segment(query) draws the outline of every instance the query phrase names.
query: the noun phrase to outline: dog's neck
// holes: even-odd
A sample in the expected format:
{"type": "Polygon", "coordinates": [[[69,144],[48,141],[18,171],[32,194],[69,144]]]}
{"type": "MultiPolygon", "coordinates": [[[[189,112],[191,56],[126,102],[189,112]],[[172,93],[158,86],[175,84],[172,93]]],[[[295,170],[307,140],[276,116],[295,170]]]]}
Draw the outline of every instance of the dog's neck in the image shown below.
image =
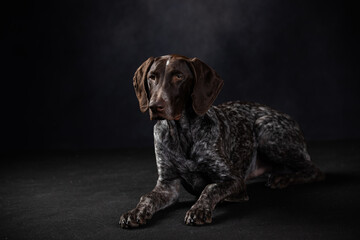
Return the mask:
{"type": "Polygon", "coordinates": [[[168,124],[169,128],[169,132],[172,137],[177,143],[178,145],[186,155],[187,157],[190,153],[191,147],[193,145],[193,141],[192,128],[197,124],[194,122],[198,121],[202,117],[197,116],[195,112],[194,113],[192,109],[186,109],[188,110],[184,110],[179,120],[165,120],[168,124]]]}
{"type": "Polygon", "coordinates": [[[179,130],[189,130],[195,121],[198,121],[201,117],[196,114],[193,109],[192,106],[188,106],[190,107],[186,107],[183,111],[180,119],[178,120],[174,120],[175,125],[176,125],[179,130]]]}
{"type": "Polygon", "coordinates": [[[184,110],[180,119],[178,120],[162,120],[167,122],[169,129],[169,133],[172,139],[176,141],[178,145],[186,155],[187,157],[191,156],[189,155],[194,142],[194,137],[193,132],[197,132],[199,127],[203,125],[201,122],[206,118],[206,114],[202,116],[197,115],[191,107],[184,110]]]}
{"type": "Polygon", "coordinates": [[[179,120],[165,120],[168,124],[171,134],[174,134],[174,138],[175,137],[180,139],[184,137],[190,142],[192,142],[191,140],[192,136],[191,135],[193,125],[194,126],[195,122],[198,122],[202,117],[197,115],[194,111],[191,106],[184,109],[181,116],[179,120]]]}

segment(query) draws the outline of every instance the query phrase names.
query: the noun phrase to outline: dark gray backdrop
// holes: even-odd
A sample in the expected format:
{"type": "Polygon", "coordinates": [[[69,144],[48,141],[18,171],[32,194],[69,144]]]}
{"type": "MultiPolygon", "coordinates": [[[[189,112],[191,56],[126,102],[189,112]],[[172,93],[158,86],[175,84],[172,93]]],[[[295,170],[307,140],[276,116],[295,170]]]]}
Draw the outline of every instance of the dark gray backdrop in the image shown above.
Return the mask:
{"type": "Polygon", "coordinates": [[[184,1],[139,0],[119,1],[63,1],[34,1],[16,2],[2,8],[1,67],[1,135],[2,141],[1,150],[22,149],[68,149],[113,148],[152,145],[152,123],[148,119],[148,115],[139,113],[138,105],[132,86],[132,76],[137,67],[150,56],[156,56],[174,53],[200,58],[214,68],[225,81],[224,87],[216,102],[240,99],[264,103],[292,115],[301,125],[307,139],[314,140],[360,138],[359,117],[359,91],[358,28],[355,24],[357,11],[354,6],[344,1],[317,1],[259,0],[237,1],[233,0],[219,1],[210,0],[184,1]]]}

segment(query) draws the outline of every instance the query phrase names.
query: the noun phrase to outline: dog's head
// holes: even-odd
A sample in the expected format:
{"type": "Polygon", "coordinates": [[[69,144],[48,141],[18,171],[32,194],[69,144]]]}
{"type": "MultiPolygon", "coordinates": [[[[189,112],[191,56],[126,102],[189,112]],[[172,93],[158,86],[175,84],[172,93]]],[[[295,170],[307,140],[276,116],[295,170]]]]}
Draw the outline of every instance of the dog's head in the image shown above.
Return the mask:
{"type": "Polygon", "coordinates": [[[203,115],[209,109],[219,93],[223,85],[223,80],[218,76],[214,70],[197,58],[189,58],[177,55],[167,55],[155,58],[151,57],[144,62],[136,71],[133,80],[136,95],[139,101],[140,109],[143,113],[149,109],[150,115],[150,119],[158,119],[179,120],[185,108],[191,105],[196,114],[203,115]]]}

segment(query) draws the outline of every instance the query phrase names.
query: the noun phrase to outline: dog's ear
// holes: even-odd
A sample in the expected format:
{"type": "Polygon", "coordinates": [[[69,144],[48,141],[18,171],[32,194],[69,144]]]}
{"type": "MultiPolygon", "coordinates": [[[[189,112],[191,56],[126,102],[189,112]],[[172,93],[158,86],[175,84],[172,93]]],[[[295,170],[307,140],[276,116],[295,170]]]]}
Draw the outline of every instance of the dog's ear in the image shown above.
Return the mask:
{"type": "Polygon", "coordinates": [[[213,69],[203,62],[196,58],[193,58],[189,61],[192,68],[195,79],[194,87],[192,95],[192,99],[193,103],[192,103],[194,111],[199,115],[204,115],[211,106],[215,100],[219,93],[223,85],[223,81],[213,69]]]}
{"type": "Polygon", "coordinates": [[[147,74],[155,58],[151,57],[145,61],[137,70],[134,75],[133,80],[133,84],[135,91],[137,97],[139,102],[139,105],[141,112],[145,112],[148,110],[149,98],[147,91],[147,81],[146,83],[147,78],[147,74]]]}

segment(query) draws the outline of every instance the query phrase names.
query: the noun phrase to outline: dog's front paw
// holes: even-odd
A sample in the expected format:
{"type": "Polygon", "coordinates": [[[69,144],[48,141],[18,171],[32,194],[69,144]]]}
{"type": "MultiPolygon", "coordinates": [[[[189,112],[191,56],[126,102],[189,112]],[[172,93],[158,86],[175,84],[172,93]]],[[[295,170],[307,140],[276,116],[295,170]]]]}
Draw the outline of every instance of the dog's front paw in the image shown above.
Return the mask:
{"type": "Polygon", "coordinates": [[[185,221],[185,224],[190,225],[202,225],[206,223],[208,223],[208,224],[212,222],[212,212],[209,208],[199,207],[192,207],[186,214],[184,221],[185,221]]]}
{"type": "Polygon", "coordinates": [[[134,228],[138,227],[142,225],[145,225],[147,220],[151,219],[152,215],[145,209],[147,208],[139,209],[136,208],[124,214],[120,217],[120,219],[119,223],[122,228],[134,228]]]}

